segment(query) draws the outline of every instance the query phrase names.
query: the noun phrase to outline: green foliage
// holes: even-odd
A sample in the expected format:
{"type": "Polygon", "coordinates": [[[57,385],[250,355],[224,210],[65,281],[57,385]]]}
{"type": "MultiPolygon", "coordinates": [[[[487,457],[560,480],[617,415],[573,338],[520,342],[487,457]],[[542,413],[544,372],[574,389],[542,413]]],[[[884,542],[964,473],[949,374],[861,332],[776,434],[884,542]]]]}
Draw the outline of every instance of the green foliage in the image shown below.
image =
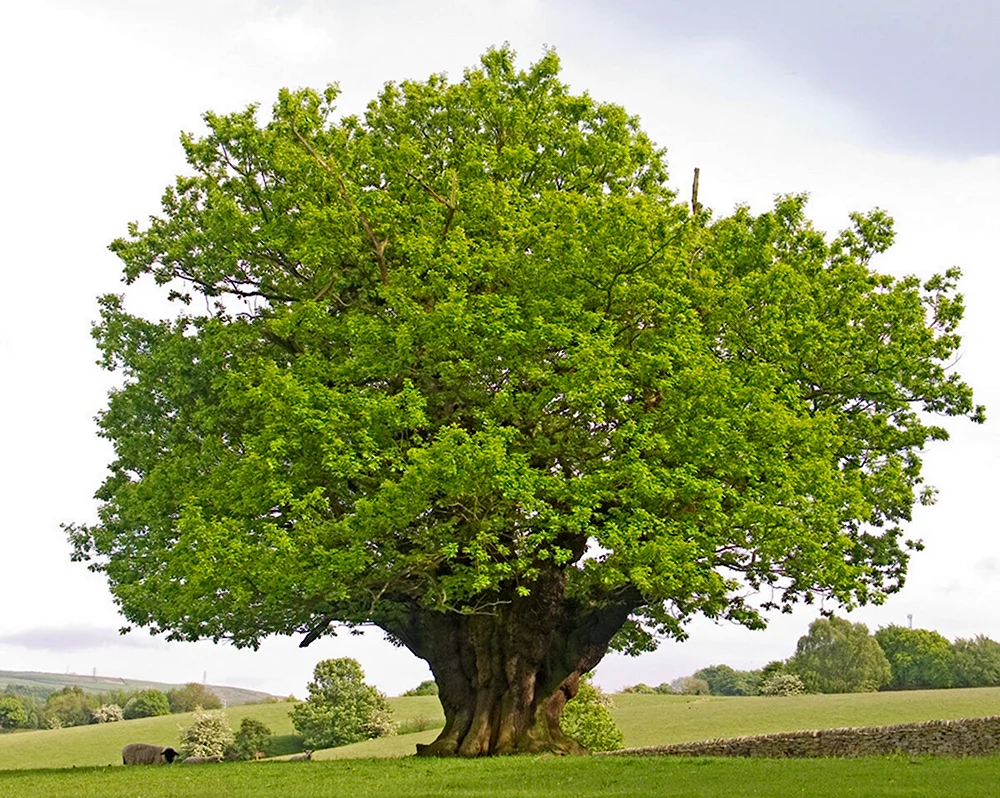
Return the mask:
{"type": "Polygon", "coordinates": [[[693,676],[686,676],[674,680],[670,686],[673,693],[681,695],[709,695],[711,692],[708,682],[704,679],[693,676]]]}
{"type": "Polygon", "coordinates": [[[93,723],[107,723],[116,722],[124,720],[123,709],[116,704],[103,704],[95,709],[92,714],[93,723]]]}
{"type": "Polygon", "coordinates": [[[123,715],[126,720],[172,714],[167,696],[161,691],[154,689],[147,689],[136,692],[128,701],[123,708],[123,715]]]}
{"type": "Polygon", "coordinates": [[[876,691],[890,682],[891,676],[890,664],[878,643],[863,623],[854,624],[843,618],[832,616],[828,618],[819,618],[810,625],[808,634],[799,639],[795,655],[788,662],[788,671],[800,677],[808,692],[831,693],[842,693],[876,691]]]}
{"type": "Polygon", "coordinates": [[[303,738],[306,747],[316,749],[340,746],[359,741],[393,734],[395,729],[391,719],[391,710],[384,695],[375,688],[365,683],[362,669],[356,660],[349,658],[323,660],[316,665],[313,680],[308,685],[309,697],[289,713],[296,730],[303,738]]]}
{"type": "Polygon", "coordinates": [[[956,639],[952,649],[953,655],[952,663],[954,683],[956,687],[979,687],[1000,685],[1000,644],[984,635],[979,635],[972,639],[956,639]]]}
{"type": "Polygon", "coordinates": [[[760,685],[761,671],[739,671],[727,665],[723,664],[710,666],[696,671],[692,676],[707,681],[711,695],[745,696],[757,694],[760,685]]]}
{"type": "Polygon", "coordinates": [[[272,732],[268,726],[260,721],[253,718],[246,717],[241,720],[239,728],[235,734],[234,746],[236,754],[242,759],[249,760],[254,759],[258,752],[262,752],[266,754],[271,742],[272,732]]]}
{"type": "Polygon", "coordinates": [[[128,621],[186,640],[226,638],[247,647],[274,633],[322,634],[333,622],[374,623],[411,646],[413,618],[447,614],[459,620],[534,593],[547,596],[559,621],[603,630],[619,649],[648,650],[662,636],[684,637],[684,622],[698,613],[761,628],[767,612],[821,595],[850,606],[880,600],[900,587],[910,552],[900,529],[917,501],[931,501],[921,479],[922,449],[947,433],[931,421],[938,415],[984,418],[968,387],[952,369],[963,308],[955,269],[924,282],[879,274],[870,264],[893,240],[891,219],[881,210],[852,215],[852,227],[829,241],[809,224],[803,196],[782,196],[768,213],[690,214],[669,188],[665,158],[623,108],[568,91],[553,51],[523,72],[505,48],[489,52],[455,84],[442,76],[385,87],[362,117],[335,118],[336,89],[282,91],[262,125],[256,107],[225,115],[206,113],[204,134],[182,137],[189,170],[164,193],[161,214],[112,243],[128,283],[148,277],[178,303],[175,318],[153,322],[128,311],[124,297],[104,295],[95,334],[103,365],[120,380],[98,422],[115,451],[95,524],[68,526],[75,556],[103,574],[128,621]],[[592,541],[604,553],[585,558],[592,541]]]}
{"type": "Polygon", "coordinates": [[[798,695],[805,692],[805,685],[798,675],[791,673],[775,673],[762,682],[759,689],[759,694],[763,696],[785,696],[798,695]]]}
{"type": "Polygon", "coordinates": [[[673,687],[668,683],[664,682],[659,684],[655,689],[656,694],[673,694],[673,687]]]}
{"type": "Polygon", "coordinates": [[[937,632],[921,629],[914,629],[893,625],[879,629],[875,634],[875,638],[889,661],[892,675],[888,688],[902,690],[944,688],[951,687],[955,681],[953,670],[953,652],[951,643],[937,632]]]}
{"type": "Polygon", "coordinates": [[[623,687],[620,692],[628,694],[653,694],[657,692],[657,689],[650,686],[650,685],[643,683],[639,683],[634,685],[623,687]]]}
{"type": "Polygon", "coordinates": [[[402,694],[404,696],[417,696],[438,695],[439,691],[438,686],[434,680],[426,680],[421,682],[418,686],[407,691],[402,694]]]}
{"type": "Polygon", "coordinates": [[[216,695],[203,685],[198,683],[188,683],[182,688],[170,690],[166,694],[169,704],[170,712],[175,713],[193,712],[196,708],[208,709],[218,709],[222,707],[222,702],[216,695]]]}
{"type": "Polygon", "coordinates": [[[16,695],[0,695],[0,730],[8,730],[27,726],[29,717],[26,709],[22,701],[16,695]]]}
{"type": "Polygon", "coordinates": [[[181,754],[185,757],[195,756],[199,757],[224,756],[234,747],[235,739],[227,714],[220,710],[195,710],[192,725],[181,730],[180,735],[181,754]]]}
{"type": "Polygon", "coordinates": [[[50,728],[85,725],[92,722],[92,712],[101,704],[98,696],[87,693],[77,686],[68,686],[63,689],[50,694],[46,700],[45,709],[45,715],[46,725],[50,728]]]}
{"type": "Polygon", "coordinates": [[[566,704],[560,719],[560,725],[564,732],[575,739],[591,751],[605,751],[622,749],[624,741],[624,735],[615,722],[610,710],[614,705],[611,697],[594,685],[586,677],[580,681],[577,695],[566,704]]]}

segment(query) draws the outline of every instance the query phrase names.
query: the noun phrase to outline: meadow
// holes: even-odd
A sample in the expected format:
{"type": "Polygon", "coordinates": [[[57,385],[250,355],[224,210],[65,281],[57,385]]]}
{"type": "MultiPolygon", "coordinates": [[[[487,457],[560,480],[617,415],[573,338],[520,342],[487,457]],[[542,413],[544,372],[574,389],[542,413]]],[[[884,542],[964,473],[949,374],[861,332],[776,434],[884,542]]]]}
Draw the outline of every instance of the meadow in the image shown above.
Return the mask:
{"type": "MultiPolygon", "coordinates": [[[[956,759],[897,757],[844,760],[685,759],[661,757],[599,757],[583,758],[519,757],[473,762],[419,760],[411,756],[417,742],[429,742],[438,732],[434,729],[315,752],[313,762],[266,761],[199,767],[119,768],[119,749],[130,740],[176,744],[178,728],[191,722],[188,714],[108,724],[0,735],[0,796],[211,796],[223,794],[320,796],[349,794],[354,798],[370,796],[544,796],[632,795],[697,796],[995,795],[1000,774],[1000,758],[956,759]]],[[[614,715],[629,747],[780,731],[883,724],[1000,714],[1000,688],[841,695],[813,695],[778,698],[645,695],[615,695],[614,715]]],[[[276,754],[287,755],[302,748],[287,716],[291,703],[233,706],[226,711],[235,729],[243,717],[253,717],[269,725],[276,737],[276,754]]],[[[439,725],[443,719],[436,697],[390,698],[396,722],[439,725]]]]}

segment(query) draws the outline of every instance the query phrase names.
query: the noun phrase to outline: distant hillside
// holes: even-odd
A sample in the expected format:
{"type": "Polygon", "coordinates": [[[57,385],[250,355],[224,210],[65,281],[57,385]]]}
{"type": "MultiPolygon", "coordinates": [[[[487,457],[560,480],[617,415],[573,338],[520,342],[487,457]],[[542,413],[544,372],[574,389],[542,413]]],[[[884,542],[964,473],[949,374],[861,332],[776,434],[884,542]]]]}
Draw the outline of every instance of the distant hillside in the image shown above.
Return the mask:
{"type": "MultiPolygon", "coordinates": [[[[115,677],[51,673],[6,671],[0,670],[0,690],[11,684],[42,688],[48,690],[55,691],[67,686],[78,686],[88,692],[101,693],[114,689],[135,690],[154,688],[163,691],[183,687],[184,683],[172,684],[115,677]]],[[[227,686],[206,685],[206,687],[219,697],[226,706],[261,703],[273,700],[274,696],[263,692],[227,686]]]]}

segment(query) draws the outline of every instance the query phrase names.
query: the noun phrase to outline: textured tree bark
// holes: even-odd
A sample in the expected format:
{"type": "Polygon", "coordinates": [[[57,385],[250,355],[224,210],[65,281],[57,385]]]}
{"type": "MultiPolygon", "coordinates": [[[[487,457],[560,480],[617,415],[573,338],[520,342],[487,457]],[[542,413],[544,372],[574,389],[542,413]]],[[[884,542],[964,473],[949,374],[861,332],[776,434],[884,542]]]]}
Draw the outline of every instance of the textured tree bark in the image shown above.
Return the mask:
{"type": "Polygon", "coordinates": [[[404,630],[391,630],[404,644],[429,663],[437,682],[446,722],[438,738],[429,745],[418,745],[417,755],[470,757],[547,751],[562,754],[586,754],[586,749],[563,732],[558,723],[566,702],[576,695],[581,676],[595,667],[607,650],[609,641],[628,616],[633,604],[618,603],[584,611],[563,597],[561,578],[545,586],[536,585],[529,597],[519,597],[478,614],[445,613],[414,609],[404,630]]]}

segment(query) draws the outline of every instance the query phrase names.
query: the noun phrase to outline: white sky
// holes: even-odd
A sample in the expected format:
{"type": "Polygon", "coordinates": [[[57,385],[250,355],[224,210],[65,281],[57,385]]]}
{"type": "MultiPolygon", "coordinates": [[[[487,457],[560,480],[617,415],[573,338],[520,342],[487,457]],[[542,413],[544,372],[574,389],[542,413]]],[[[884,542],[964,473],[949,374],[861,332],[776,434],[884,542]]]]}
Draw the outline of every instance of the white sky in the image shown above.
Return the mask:
{"type": "MultiPolygon", "coordinates": [[[[289,638],[269,639],[257,653],[209,643],[167,644],[140,631],[118,638],[119,618],[103,580],[72,562],[59,522],[91,520],[111,448],[96,436],[93,418],[104,402],[111,377],[99,369],[89,331],[99,294],[121,290],[119,264],[105,247],[128,223],[156,212],[162,190],[184,166],[177,134],[199,130],[203,110],[233,111],[255,101],[268,108],[280,88],[341,83],[343,112],[360,111],[385,80],[420,79],[440,70],[457,77],[488,47],[510,41],[526,65],[555,45],[572,89],[623,104],[668,151],[674,183],[686,198],[694,165],[701,168],[700,200],[722,214],[741,201],[763,211],[776,193],[809,191],[815,224],[832,233],[846,225],[848,212],[882,206],[897,218],[897,245],[876,266],[896,274],[928,274],[954,264],[963,267],[967,313],[961,371],[990,411],[1000,412],[1000,380],[992,347],[1000,340],[997,255],[1000,250],[1000,140],[995,89],[1000,75],[995,48],[979,33],[990,2],[950,2],[950,16],[935,25],[936,0],[882,3],[893,13],[866,17],[848,14],[835,26],[781,0],[760,3],[752,26],[725,14],[709,19],[696,3],[529,0],[353,3],[225,0],[33,0],[0,9],[0,100],[2,276],[6,305],[0,319],[0,500],[6,511],[0,530],[0,669],[90,673],[177,682],[202,680],[302,696],[316,660],[354,655],[377,686],[394,695],[428,677],[426,665],[372,633],[320,641],[304,650],[289,638]]],[[[941,491],[937,506],[919,510],[907,535],[925,539],[927,550],[913,559],[906,588],[883,607],[858,610],[849,617],[876,627],[908,620],[952,638],[982,633],[1000,639],[1000,544],[992,495],[1000,452],[996,425],[953,424],[953,440],[928,452],[925,473],[941,491]]],[[[789,655],[816,612],[806,608],[760,632],[705,622],[692,623],[690,640],[638,658],[608,656],[598,669],[596,681],[609,690],[640,681],[657,684],[716,662],[749,669],[789,655]]],[[[153,307],[150,291],[133,291],[130,308],[153,307]]]]}

